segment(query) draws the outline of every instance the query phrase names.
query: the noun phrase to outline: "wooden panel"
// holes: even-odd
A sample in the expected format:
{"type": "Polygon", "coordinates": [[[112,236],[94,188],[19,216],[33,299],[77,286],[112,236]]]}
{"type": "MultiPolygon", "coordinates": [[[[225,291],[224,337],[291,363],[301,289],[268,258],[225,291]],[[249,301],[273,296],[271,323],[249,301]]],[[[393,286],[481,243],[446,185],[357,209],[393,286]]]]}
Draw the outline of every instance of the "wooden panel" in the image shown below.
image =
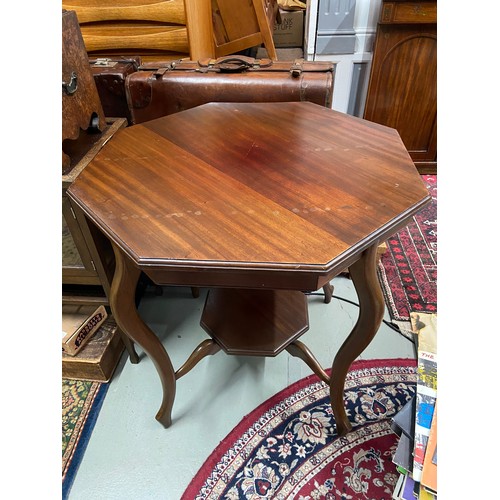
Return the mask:
{"type": "MultiPolygon", "coordinates": [[[[62,16],[62,141],[67,139],[72,140],[78,139],[82,132],[90,128],[102,131],[106,126],[105,117],[91,70],[77,19],[74,12],[63,11],[62,16]]],[[[71,158],[62,150],[62,170],[63,174],[70,166],[71,158]]]]}
{"type": "MultiPolygon", "coordinates": [[[[364,118],[397,129],[414,162],[421,173],[435,173],[437,166],[437,31],[436,24],[379,24],[377,34],[365,109],[364,118]]],[[[392,3],[387,4],[410,10],[413,4],[404,2],[392,3]]],[[[425,5],[435,5],[434,1],[425,5]]],[[[382,13],[383,19],[385,5],[384,3],[382,13]]]]}
{"type": "MultiPolygon", "coordinates": [[[[81,215],[77,206],[73,207],[66,195],[66,190],[94,157],[107,141],[111,139],[116,131],[126,126],[126,119],[107,119],[107,126],[101,134],[81,134],[78,141],[72,141],[65,149],[71,157],[71,169],[62,178],[62,213],[63,221],[62,225],[63,237],[63,245],[62,284],[100,285],[108,293],[111,277],[107,275],[110,262],[106,262],[104,252],[100,252],[96,245],[99,235],[91,235],[86,221],[81,215]]],[[[105,296],[99,303],[107,302],[105,296]]]]}
{"type": "Polygon", "coordinates": [[[211,0],[185,0],[186,18],[186,22],[188,29],[188,34],[191,59],[196,60],[214,57],[215,52],[213,28],[212,21],[211,0]]]}
{"type": "Polygon", "coordinates": [[[436,153],[435,135],[436,129],[437,97],[437,38],[435,34],[427,32],[423,33],[418,27],[400,28],[389,26],[381,26],[378,37],[368,101],[366,107],[365,118],[397,129],[404,143],[414,160],[434,160],[436,153]]]}
{"type": "MultiPolygon", "coordinates": [[[[272,36],[272,31],[277,10],[277,4],[275,0],[210,0],[211,5],[214,45],[214,52],[213,57],[219,57],[230,54],[259,45],[264,44],[269,56],[273,60],[277,60],[277,57],[272,36]]],[[[193,1],[187,0],[186,6],[193,1]]]]}
{"type": "Polygon", "coordinates": [[[62,218],[63,252],[62,256],[63,262],[63,274],[65,269],[69,270],[68,275],[78,276],[80,274],[84,275],[89,275],[95,278],[98,275],[93,267],[92,259],[86,243],[84,239],[71,206],[70,200],[65,195],[62,199],[62,218]]]}
{"type": "Polygon", "coordinates": [[[268,53],[269,58],[273,60],[277,60],[277,56],[274,43],[273,36],[274,26],[278,9],[277,0],[253,0],[254,7],[260,32],[262,37],[262,41],[268,53]]]}
{"type": "Polygon", "coordinates": [[[89,53],[97,51],[110,51],[118,49],[126,49],[133,52],[141,52],[142,49],[161,50],[167,50],[181,53],[189,53],[189,47],[186,27],[135,25],[136,26],[124,25],[108,25],[104,26],[98,25],[82,26],[81,30],[85,41],[85,47],[89,53]]]}
{"type": "Polygon", "coordinates": [[[243,0],[237,3],[232,0],[213,0],[212,3],[214,15],[220,16],[225,27],[227,35],[229,41],[259,32],[259,28],[253,4],[251,0],[243,0]],[[214,5],[218,6],[216,11],[214,5]]]}
{"type": "Polygon", "coordinates": [[[437,23],[437,5],[435,1],[429,2],[384,2],[381,15],[381,23],[437,23]]]}
{"type": "Polygon", "coordinates": [[[184,5],[184,0],[166,0],[162,1],[150,0],[69,0],[63,3],[63,8],[70,10],[74,10],[77,14],[80,23],[86,23],[102,21],[135,21],[139,20],[186,25],[184,5]]]}
{"type": "Polygon", "coordinates": [[[164,60],[184,58],[189,57],[189,47],[184,0],[165,0],[161,1],[143,0],[68,0],[64,7],[75,11],[78,17],[86,49],[90,56],[109,57],[124,55],[145,56],[143,60],[164,60]]]}
{"type": "Polygon", "coordinates": [[[208,294],[200,323],[204,329],[228,354],[239,355],[276,356],[291,342],[299,337],[309,329],[307,303],[305,295],[301,291],[250,290],[219,289],[211,289],[208,294]]]}

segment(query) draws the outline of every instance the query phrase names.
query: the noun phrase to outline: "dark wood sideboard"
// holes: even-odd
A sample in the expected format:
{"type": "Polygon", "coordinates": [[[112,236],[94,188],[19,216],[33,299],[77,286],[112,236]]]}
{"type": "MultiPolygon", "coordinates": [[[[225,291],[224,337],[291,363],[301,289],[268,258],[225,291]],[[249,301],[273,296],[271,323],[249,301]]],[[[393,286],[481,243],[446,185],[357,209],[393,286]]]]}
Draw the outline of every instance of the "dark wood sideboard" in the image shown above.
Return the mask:
{"type": "Polygon", "coordinates": [[[413,2],[402,0],[382,2],[381,12],[377,30],[369,85],[365,109],[364,118],[397,129],[417,168],[420,173],[436,173],[437,169],[437,1],[425,1],[413,2]]]}

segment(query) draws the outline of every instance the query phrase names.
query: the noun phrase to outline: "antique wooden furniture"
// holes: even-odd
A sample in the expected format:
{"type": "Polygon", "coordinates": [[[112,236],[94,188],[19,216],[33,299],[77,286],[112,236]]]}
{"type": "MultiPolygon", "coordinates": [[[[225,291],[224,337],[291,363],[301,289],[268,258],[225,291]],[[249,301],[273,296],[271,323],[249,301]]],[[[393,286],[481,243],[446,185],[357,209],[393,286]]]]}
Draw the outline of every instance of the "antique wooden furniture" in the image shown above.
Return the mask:
{"type": "MultiPolygon", "coordinates": [[[[76,140],[81,133],[89,130],[97,132],[102,131],[106,125],[103,111],[89,63],[76,15],[74,11],[62,11],[62,141],[69,140],[76,140]]],[[[62,164],[63,172],[68,169],[71,161],[67,154],[62,150],[62,164]]]]}
{"type": "Polygon", "coordinates": [[[412,1],[383,1],[377,32],[364,118],[397,129],[416,166],[420,173],[436,173],[437,167],[437,21],[437,2],[425,0],[416,2],[412,1]]]}
{"type": "MultiPolygon", "coordinates": [[[[66,193],[67,189],[104,145],[118,130],[126,125],[126,120],[122,118],[109,121],[102,134],[86,134],[81,136],[79,141],[70,142],[66,148],[70,155],[71,161],[68,171],[62,175],[62,283],[70,285],[93,285],[102,286],[104,291],[111,280],[107,280],[107,274],[105,270],[105,263],[98,253],[85,218],[77,218],[78,208],[71,205],[66,193]]],[[[80,299],[85,303],[97,304],[103,301],[108,302],[105,296],[95,297],[88,296],[80,299]]],[[[80,300],[76,297],[70,300],[67,296],[64,301],[76,303],[80,300]]]]}
{"type": "MultiPolygon", "coordinates": [[[[237,52],[263,44],[271,60],[278,60],[273,39],[273,30],[278,10],[277,0],[255,0],[239,2],[234,0],[211,0],[212,12],[212,21],[211,25],[214,49],[212,57],[219,57],[237,52]]],[[[198,0],[186,0],[186,6],[198,0]]]]}
{"type": "MultiPolygon", "coordinates": [[[[63,160],[62,171],[62,272],[63,284],[102,285],[106,289],[104,267],[93,242],[88,239],[89,231],[84,219],[81,226],[76,217],[75,211],[66,195],[66,191],[69,186],[108,140],[112,138],[115,132],[126,125],[126,120],[120,119],[106,121],[83,41],[75,11],[63,11],[62,16],[62,143],[63,160]]],[[[84,299],[88,303],[99,303],[104,297],[88,298],[84,299]]]]}
{"type": "MultiPolygon", "coordinates": [[[[80,304],[100,304],[109,305],[108,300],[114,262],[113,254],[107,241],[79,211],[78,207],[73,207],[66,194],[67,189],[70,185],[108,140],[112,138],[115,132],[127,123],[125,119],[106,120],[89,63],[75,12],[63,10],[62,15],[62,285],[95,285],[98,291],[79,295],[63,292],[63,303],[80,304]]],[[[131,362],[138,362],[138,357],[129,338],[122,334],[123,342],[129,351],[131,362]]]]}
{"type": "Polygon", "coordinates": [[[330,384],[331,400],[339,434],[350,429],[343,402],[343,387],[349,366],[371,341],[383,319],[384,303],[376,272],[377,245],[409,222],[412,216],[431,199],[396,130],[307,102],[287,103],[211,103],[124,129],[107,144],[70,187],[67,194],[112,242],[117,264],[111,291],[111,307],[118,324],[153,360],[163,386],[163,401],[156,417],[164,426],[170,426],[177,379],[187,373],[200,359],[221,349],[229,353],[275,356],[284,349],[306,361],[318,376],[330,384]],[[157,284],[211,287],[200,323],[211,337],[201,343],[184,365],[175,371],[163,344],[143,322],[133,304],[134,290],[141,270],[157,284]],[[359,296],[360,311],[357,323],[333,361],[331,378],[327,374],[299,338],[308,327],[306,303],[303,292],[321,288],[347,267],[359,296]]]}
{"type": "Polygon", "coordinates": [[[114,57],[118,55],[139,55],[144,61],[165,60],[177,60],[181,58],[189,58],[196,60],[206,57],[218,57],[259,45],[264,44],[271,59],[277,59],[272,36],[272,32],[278,8],[276,0],[63,0],[63,8],[76,11],[88,53],[93,57],[114,57]]]}
{"type": "Polygon", "coordinates": [[[178,59],[184,57],[189,57],[189,48],[184,6],[184,0],[63,0],[63,8],[74,10],[77,14],[86,48],[91,57],[114,57],[118,55],[131,55],[142,56],[142,60],[169,59],[178,59]]]}
{"type": "MultiPolygon", "coordinates": [[[[80,209],[72,204],[67,195],[67,189],[106,143],[111,139],[118,130],[126,126],[127,120],[121,119],[109,119],[102,133],[96,134],[81,133],[78,140],[68,142],[66,149],[70,163],[68,168],[62,176],[62,281],[63,289],[62,300],[63,304],[95,305],[102,304],[108,306],[114,266],[114,256],[108,241],[83,214],[80,209]],[[74,292],[73,285],[77,285],[78,291],[74,292]],[[85,285],[83,291],[81,285],[85,285]]],[[[127,349],[133,363],[138,363],[138,356],[129,338],[119,332],[127,349]]],[[[122,353],[122,346],[115,342],[111,347],[116,351],[122,353]]]]}

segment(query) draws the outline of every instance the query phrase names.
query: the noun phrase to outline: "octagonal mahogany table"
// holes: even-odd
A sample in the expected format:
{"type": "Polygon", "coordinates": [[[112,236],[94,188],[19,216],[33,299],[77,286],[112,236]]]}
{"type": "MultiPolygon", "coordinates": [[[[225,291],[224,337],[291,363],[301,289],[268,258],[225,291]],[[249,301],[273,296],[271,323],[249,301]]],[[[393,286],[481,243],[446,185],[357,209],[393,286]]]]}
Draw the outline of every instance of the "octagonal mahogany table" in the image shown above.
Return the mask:
{"type": "Polygon", "coordinates": [[[144,349],[156,366],[163,388],[163,400],[156,417],[165,427],[170,426],[177,379],[192,369],[200,359],[221,349],[231,354],[274,356],[284,350],[303,359],[330,388],[331,402],[339,435],[352,429],[344,409],[343,390],[348,368],[375,336],[383,317],[384,303],[376,272],[376,250],[379,243],[407,224],[412,216],[431,199],[396,130],[309,103],[296,103],[212,103],[125,129],[113,137],[70,187],[67,194],[111,241],[117,259],[109,304],[120,328],[144,349]],[[200,324],[209,335],[183,365],[176,372],[162,343],[139,316],[134,303],[135,289],[141,270],[157,285],[180,285],[210,287],[200,324]],[[330,378],[299,338],[308,328],[307,304],[304,292],[318,290],[348,267],[360,302],[358,321],[333,360],[330,378]]]}

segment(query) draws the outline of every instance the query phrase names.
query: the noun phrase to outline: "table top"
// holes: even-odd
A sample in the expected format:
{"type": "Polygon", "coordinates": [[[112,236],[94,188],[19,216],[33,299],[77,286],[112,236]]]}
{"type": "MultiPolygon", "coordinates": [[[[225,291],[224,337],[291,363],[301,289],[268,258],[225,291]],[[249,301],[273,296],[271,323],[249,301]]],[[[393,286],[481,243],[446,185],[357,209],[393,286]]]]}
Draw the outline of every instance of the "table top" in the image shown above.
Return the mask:
{"type": "Polygon", "coordinates": [[[68,193],[94,223],[140,268],[170,268],[190,270],[208,270],[305,271],[324,275],[340,271],[369,246],[388,237],[408,223],[409,218],[431,200],[430,196],[396,130],[307,102],[296,103],[212,103],[121,130],[109,141],[69,188],[68,193]]]}

